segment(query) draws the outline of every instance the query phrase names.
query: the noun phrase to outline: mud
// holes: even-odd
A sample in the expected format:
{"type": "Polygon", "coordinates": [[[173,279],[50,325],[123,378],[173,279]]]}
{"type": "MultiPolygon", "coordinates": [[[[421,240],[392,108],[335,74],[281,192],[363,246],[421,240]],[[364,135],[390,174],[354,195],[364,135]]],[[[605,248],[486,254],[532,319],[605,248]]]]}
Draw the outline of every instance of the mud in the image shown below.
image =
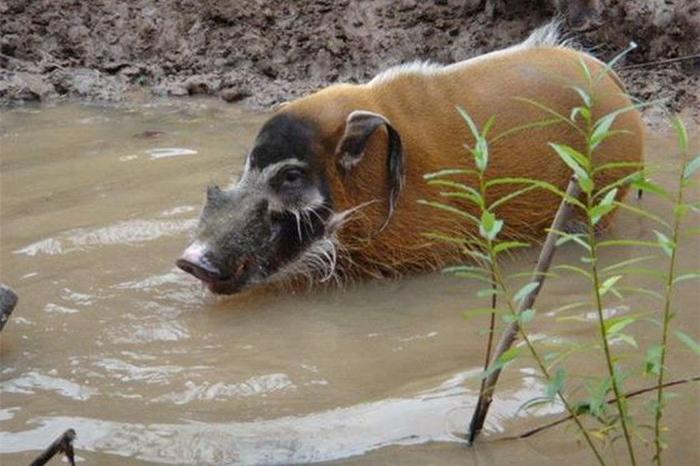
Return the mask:
{"type": "MultiPolygon", "coordinates": [[[[102,101],[123,101],[158,96],[216,95],[229,102],[243,101],[248,107],[265,108],[337,81],[362,81],[387,67],[407,60],[422,59],[451,63],[521,41],[533,28],[553,18],[555,3],[542,0],[514,1],[442,0],[420,2],[413,0],[390,1],[386,0],[356,1],[304,0],[292,2],[213,0],[103,0],[87,2],[80,0],[0,0],[0,103],[73,98],[102,101]]],[[[601,2],[600,26],[576,37],[603,59],[608,59],[634,39],[640,48],[628,56],[620,71],[632,94],[643,99],[665,98],[670,109],[698,108],[698,59],[629,69],[623,67],[699,53],[700,5],[697,0],[652,1],[606,0],[601,2]]]]}

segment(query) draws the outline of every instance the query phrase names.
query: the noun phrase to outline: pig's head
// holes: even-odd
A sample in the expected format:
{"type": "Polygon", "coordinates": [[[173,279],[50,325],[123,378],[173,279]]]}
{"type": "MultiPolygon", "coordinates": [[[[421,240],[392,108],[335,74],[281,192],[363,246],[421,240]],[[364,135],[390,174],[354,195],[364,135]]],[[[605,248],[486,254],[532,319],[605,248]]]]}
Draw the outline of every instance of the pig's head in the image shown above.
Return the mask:
{"type": "MultiPolygon", "coordinates": [[[[248,156],[240,179],[227,190],[210,185],[194,239],[177,262],[178,267],[202,281],[213,293],[232,294],[252,286],[275,281],[300,272],[308,274],[312,272],[328,277],[333,273],[336,261],[335,231],[350,211],[335,212],[325,169],[324,157],[339,156],[321,144],[315,123],[283,113],[273,117],[262,127],[248,156]]],[[[367,140],[375,128],[385,124],[392,133],[387,121],[376,115],[352,124],[350,117],[337,150],[343,153],[338,163],[348,169],[360,159],[367,140]]],[[[398,166],[394,160],[394,168],[403,178],[403,160],[401,155],[398,166]]],[[[391,210],[400,186],[391,192],[391,210]]],[[[400,140],[395,150],[401,153],[400,140]]]]}

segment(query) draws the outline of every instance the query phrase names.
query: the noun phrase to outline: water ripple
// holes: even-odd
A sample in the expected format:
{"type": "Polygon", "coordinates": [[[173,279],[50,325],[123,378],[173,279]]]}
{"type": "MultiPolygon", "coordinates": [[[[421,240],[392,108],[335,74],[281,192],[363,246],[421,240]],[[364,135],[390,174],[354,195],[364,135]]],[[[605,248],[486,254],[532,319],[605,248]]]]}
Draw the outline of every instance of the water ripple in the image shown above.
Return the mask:
{"type": "Polygon", "coordinates": [[[110,226],[93,229],[87,229],[81,228],[67,231],[54,238],[49,238],[38,241],[18,250],[12,251],[16,254],[35,256],[40,254],[51,255],[64,254],[76,251],[86,250],[95,247],[110,245],[127,245],[151,241],[166,236],[172,236],[191,231],[197,224],[197,219],[187,219],[185,220],[132,220],[120,222],[110,226]]]}

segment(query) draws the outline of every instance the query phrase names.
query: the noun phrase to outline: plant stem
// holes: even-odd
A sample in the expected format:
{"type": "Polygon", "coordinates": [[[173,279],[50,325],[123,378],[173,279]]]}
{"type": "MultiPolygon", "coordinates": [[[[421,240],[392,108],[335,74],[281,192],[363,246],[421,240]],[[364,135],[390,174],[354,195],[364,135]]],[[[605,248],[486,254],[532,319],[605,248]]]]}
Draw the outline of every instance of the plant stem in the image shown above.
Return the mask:
{"type": "MultiPolygon", "coordinates": [[[[491,359],[491,355],[493,347],[493,339],[495,331],[496,301],[497,301],[496,290],[497,288],[495,276],[492,271],[491,277],[492,289],[491,307],[493,311],[490,313],[489,332],[483,367],[483,371],[487,371],[491,359]]],[[[473,415],[468,430],[468,441],[471,445],[480,431],[483,424],[480,426],[475,425],[477,417],[473,415]]],[[[484,377],[481,381],[479,394],[484,393],[486,386],[486,378],[484,377]]]]}
{"type": "MultiPolygon", "coordinates": [[[[493,347],[493,339],[495,332],[495,323],[497,299],[496,293],[497,287],[496,278],[491,266],[491,283],[492,287],[491,304],[492,313],[490,313],[489,332],[484,361],[483,370],[486,371],[491,360],[491,355],[493,347]]],[[[471,445],[480,431],[483,425],[475,425],[477,419],[474,415],[471,420],[468,430],[468,441],[471,445]]],[[[480,193],[483,199],[486,189],[483,171],[478,173],[479,181],[480,193]]],[[[486,378],[484,377],[481,381],[479,393],[484,393],[486,386],[486,378]]],[[[492,250],[493,246],[491,239],[487,239],[487,251],[492,250]]]]}
{"type": "MultiPolygon", "coordinates": [[[[605,319],[603,311],[602,297],[600,291],[600,279],[598,269],[598,259],[597,250],[596,229],[591,219],[590,215],[588,215],[588,241],[590,248],[591,274],[593,279],[593,284],[599,328],[603,344],[605,359],[613,390],[618,411],[620,416],[620,420],[624,435],[628,452],[632,466],[636,466],[636,460],[627,423],[627,415],[624,403],[624,396],[620,389],[615,372],[612,354],[609,345],[607,331],[605,327],[605,319]]],[[[591,193],[587,193],[587,209],[589,213],[592,209],[594,200],[591,193]]],[[[588,143],[588,158],[592,161],[590,146],[588,143]]]]}
{"type": "MultiPolygon", "coordinates": [[[[664,306],[663,327],[661,338],[661,349],[659,371],[657,382],[657,394],[655,414],[654,437],[656,454],[655,455],[655,461],[658,466],[662,466],[662,456],[663,445],[661,439],[661,420],[663,413],[663,395],[665,368],[665,362],[667,351],[668,330],[671,318],[671,306],[673,291],[673,285],[681,219],[681,215],[677,209],[674,209],[674,219],[672,241],[674,246],[671,251],[666,285],[664,306]]],[[[686,165],[685,158],[685,154],[682,154],[683,160],[679,176],[679,186],[674,206],[677,208],[683,204],[683,194],[684,174],[686,165]]]]}

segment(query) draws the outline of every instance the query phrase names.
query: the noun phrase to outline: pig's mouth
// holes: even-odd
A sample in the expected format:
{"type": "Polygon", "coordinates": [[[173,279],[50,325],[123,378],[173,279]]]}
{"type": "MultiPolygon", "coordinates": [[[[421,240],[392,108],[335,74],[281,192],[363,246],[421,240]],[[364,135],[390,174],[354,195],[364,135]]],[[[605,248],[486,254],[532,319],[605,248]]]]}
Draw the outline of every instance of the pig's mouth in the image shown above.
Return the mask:
{"type": "Polygon", "coordinates": [[[234,294],[239,292],[249,286],[252,282],[256,282],[253,277],[254,273],[251,273],[252,265],[251,261],[242,261],[234,273],[228,275],[222,273],[205,260],[193,261],[183,257],[176,262],[176,265],[185,272],[194,276],[213,293],[218,294],[234,294]]]}

